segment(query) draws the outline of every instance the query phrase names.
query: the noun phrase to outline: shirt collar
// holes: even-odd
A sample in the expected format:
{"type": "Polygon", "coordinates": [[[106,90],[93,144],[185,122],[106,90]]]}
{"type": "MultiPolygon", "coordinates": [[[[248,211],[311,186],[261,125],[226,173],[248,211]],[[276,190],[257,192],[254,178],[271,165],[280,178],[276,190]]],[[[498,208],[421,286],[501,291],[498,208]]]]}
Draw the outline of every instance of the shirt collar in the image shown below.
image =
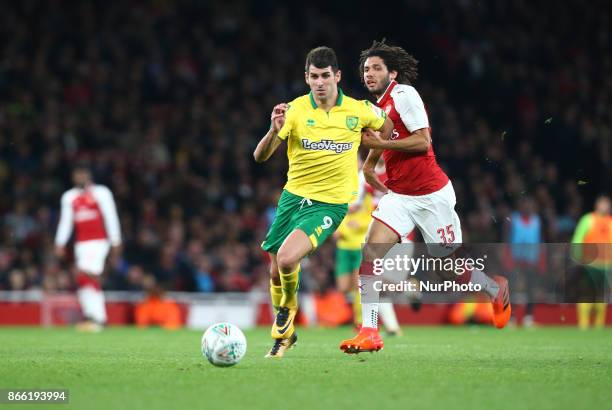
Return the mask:
{"type": "MultiPolygon", "coordinates": [[[[338,89],[338,95],[336,103],[336,106],[341,106],[343,99],[344,95],[342,90],[339,86],[338,89]]],[[[309,94],[310,101],[313,109],[317,109],[318,107],[314,98],[312,91],[309,94]]]]}
{"type": "Polygon", "coordinates": [[[375,102],[378,104],[379,104],[384,100],[386,100],[394,87],[397,83],[395,80],[391,80],[385,91],[381,97],[375,102]]]}

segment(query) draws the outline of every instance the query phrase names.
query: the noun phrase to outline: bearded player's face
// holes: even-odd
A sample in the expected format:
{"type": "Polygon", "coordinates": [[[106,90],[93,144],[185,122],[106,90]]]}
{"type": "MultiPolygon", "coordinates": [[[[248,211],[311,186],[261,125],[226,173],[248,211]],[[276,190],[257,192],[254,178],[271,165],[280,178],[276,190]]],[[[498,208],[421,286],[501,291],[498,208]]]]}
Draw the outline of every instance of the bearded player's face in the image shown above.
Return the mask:
{"type": "Polygon", "coordinates": [[[324,68],[318,68],[311,64],[305,74],[307,83],[316,99],[321,101],[325,101],[333,97],[333,96],[337,90],[337,85],[340,80],[340,70],[334,73],[331,66],[324,68]]]}
{"type": "Polygon", "coordinates": [[[73,171],[72,177],[74,185],[78,187],[83,187],[91,182],[91,173],[87,170],[81,169],[77,169],[73,171]]]}
{"type": "Polygon", "coordinates": [[[366,59],[363,69],[363,80],[369,92],[374,95],[378,96],[382,95],[388,86],[391,80],[395,79],[397,73],[394,71],[390,73],[384,61],[384,60],[377,56],[373,56],[366,59]]]}

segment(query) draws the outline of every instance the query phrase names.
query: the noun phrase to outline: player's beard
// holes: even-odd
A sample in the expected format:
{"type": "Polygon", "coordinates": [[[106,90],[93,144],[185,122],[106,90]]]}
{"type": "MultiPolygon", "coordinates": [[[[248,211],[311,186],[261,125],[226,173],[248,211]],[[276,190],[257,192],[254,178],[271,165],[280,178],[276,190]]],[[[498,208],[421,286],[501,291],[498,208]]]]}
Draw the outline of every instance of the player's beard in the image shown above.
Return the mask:
{"type": "Polygon", "coordinates": [[[381,84],[381,88],[380,86],[373,94],[378,98],[382,97],[382,96],[387,89],[390,84],[391,80],[389,76],[387,76],[381,84]]]}
{"type": "Polygon", "coordinates": [[[374,96],[376,99],[380,99],[388,87],[391,81],[390,77],[388,76],[382,81],[381,82],[381,86],[376,89],[371,90],[371,92],[369,89],[370,94],[374,96]]]}

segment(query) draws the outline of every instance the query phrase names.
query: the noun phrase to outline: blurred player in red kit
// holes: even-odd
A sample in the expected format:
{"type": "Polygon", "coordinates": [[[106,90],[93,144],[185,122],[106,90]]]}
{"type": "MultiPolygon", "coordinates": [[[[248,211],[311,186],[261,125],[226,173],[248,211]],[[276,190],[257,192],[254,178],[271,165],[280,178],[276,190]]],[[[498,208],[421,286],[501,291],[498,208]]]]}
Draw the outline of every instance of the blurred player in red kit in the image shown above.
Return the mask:
{"type": "Polygon", "coordinates": [[[73,169],[72,178],[74,187],[63,194],[61,198],[61,215],[55,239],[56,254],[60,259],[66,256],[66,246],[74,229],[74,250],[75,260],[77,271],[77,295],[85,320],[80,329],[88,331],[100,331],[107,320],[104,295],[101,288],[100,277],[104,270],[106,259],[111,248],[116,255],[120,252],[121,240],[120,226],[115,203],[111,191],[105,186],[93,183],[90,170],[85,166],[79,165],[73,169]]]}

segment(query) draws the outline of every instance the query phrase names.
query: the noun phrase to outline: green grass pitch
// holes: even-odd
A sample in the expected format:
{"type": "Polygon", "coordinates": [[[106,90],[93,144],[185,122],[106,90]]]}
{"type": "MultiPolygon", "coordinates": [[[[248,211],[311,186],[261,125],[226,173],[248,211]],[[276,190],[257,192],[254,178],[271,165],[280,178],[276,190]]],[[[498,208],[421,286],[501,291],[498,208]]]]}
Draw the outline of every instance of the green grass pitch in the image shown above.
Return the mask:
{"type": "MultiPolygon", "coordinates": [[[[242,362],[231,368],[214,368],[200,354],[200,332],[186,330],[169,332],[158,329],[109,328],[100,334],[81,334],[72,329],[0,328],[0,388],[69,388],[70,405],[46,405],[41,408],[124,409],[328,409],[406,408],[411,409],[587,409],[608,408],[612,402],[612,329],[582,332],[574,328],[507,329],[500,331],[491,328],[409,327],[402,338],[386,338],[386,347],[381,353],[350,356],[342,354],[337,347],[340,340],[352,334],[350,328],[330,329],[299,329],[299,344],[280,361],[262,358],[271,345],[267,328],[247,331],[248,351],[242,362]]],[[[25,409],[42,407],[22,404],[14,408],[25,409]]]]}

